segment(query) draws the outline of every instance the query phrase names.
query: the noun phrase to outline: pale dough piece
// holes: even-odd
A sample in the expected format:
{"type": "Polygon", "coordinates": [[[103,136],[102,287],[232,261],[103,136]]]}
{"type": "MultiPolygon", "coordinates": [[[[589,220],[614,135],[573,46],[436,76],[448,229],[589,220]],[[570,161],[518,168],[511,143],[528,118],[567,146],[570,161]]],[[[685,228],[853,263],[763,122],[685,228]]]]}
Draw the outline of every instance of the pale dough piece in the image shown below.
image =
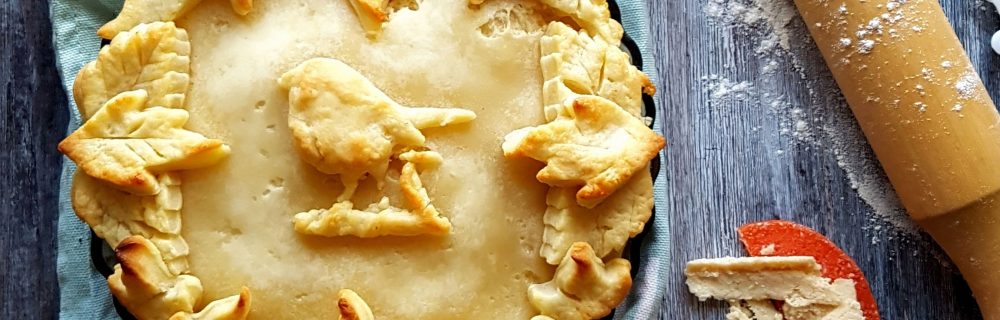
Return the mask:
{"type": "Polygon", "coordinates": [[[304,234],[328,236],[341,236],[348,235],[367,238],[390,235],[403,236],[428,235],[444,235],[450,231],[451,225],[447,218],[441,217],[438,211],[431,202],[426,190],[423,186],[413,163],[405,163],[402,169],[399,183],[402,191],[405,204],[403,209],[391,206],[388,198],[384,197],[377,203],[364,210],[353,209],[353,203],[349,201],[338,202],[329,209],[312,210],[296,214],[293,220],[295,230],[304,234]]]}
{"type": "MultiPolygon", "coordinates": [[[[590,34],[602,38],[605,42],[609,43],[613,46],[618,46],[624,34],[623,28],[616,20],[611,19],[609,7],[607,0],[541,0],[540,2],[547,6],[553,12],[549,13],[555,17],[566,17],[572,20],[577,24],[581,26],[590,34]]],[[[486,0],[468,0],[469,4],[474,5],[481,5],[486,0]]]]}
{"type": "Polygon", "coordinates": [[[854,281],[849,279],[835,279],[830,285],[831,288],[841,299],[839,304],[834,306],[819,304],[812,304],[801,306],[786,303],[782,308],[786,320],[812,320],[816,319],[829,320],[860,320],[864,319],[859,302],[857,301],[855,285],[854,281]]]}
{"type": "Polygon", "coordinates": [[[782,313],[775,308],[771,300],[729,300],[730,307],[729,311],[726,315],[726,320],[783,320],[782,313]]]}
{"type": "Polygon", "coordinates": [[[188,246],[180,235],[181,224],[180,213],[181,201],[180,178],[170,171],[210,166],[228,155],[229,149],[223,142],[183,129],[189,115],[182,107],[189,80],[189,45],[186,32],[170,23],[157,22],[138,26],[115,37],[110,44],[102,49],[97,59],[84,67],[76,78],[74,93],[81,115],[87,121],[60,144],[58,149],[78,164],[80,170],[73,179],[72,201],[76,214],[113,247],[130,235],[141,235],[150,239],[162,253],[162,257],[170,273],[177,274],[187,271],[188,246]]]}
{"type": "Polygon", "coordinates": [[[581,26],[589,33],[595,37],[599,37],[611,46],[616,47],[619,45],[624,33],[623,27],[615,20],[611,19],[609,8],[608,0],[542,0],[542,2],[554,9],[562,15],[570,17],[575,22],[581,26]]]}
{"type": "Polygon", "coordinates": [[[562,320],[582,319],[580,320],[598,319],[607,315],[622,301],[631,287],[630,263],[626,259],[616,258],[604,263],[587,243],[580,242],[572,245],[565,257],[556,270],[554,278],[549,282],[532,285],[529,289],[529,300],[543,315],[562,320]]]}
{"type": "Polygon", "coordinates": [[[248,288],[243,287],[239,295],[232,296],[214,301],[205,306],[202,310],[196,313],[179,312],[171,316],[169,320],[241,320],[247,318],[250,308],[251,303],[250,292],[248,288]]]}
{"type": "Polygon", "coordinates": [[[122,190],[137,195],[155,195],[161,191],[155,175],[169,171],[195,169],[213,165],[229,154],[229,147],[219,140],[206,138],[200,134],[182,128],[189,118],[187,110],[156,107],[145,108],[149,97],[144,89],[119,94],[110,100],[79,128],[62,141],[57,148],[77,164],[80,170],[91,176],[109,183],[122,190]]]}
{"type": "Polygon", "coordinates": [[[627,184],[593,209],[583,207],[576,203],[573,189],[553,187],[549,190],[546,201],[548,206],[544,214],[545,230],[539,254],[549,263],[554,265],[559,263],[573,242],[587,242],[592,246],[599,257],[606,257],[613,252],[622,252],[627,240],[641,232],[652,213],[653,204],[652,179],[649,174],[640,173],[633,176],[627,184]]]}
{"type": "Polygon", "coordinates": [[[119,262],[114,268],[114,272],[108,279],[110,291],[129,312],[137,318],[153,320],[166,318],[178,312],[192,313],[202,294],[202,284],[198,278],[188,275],[176,275],[171,273],[164,264],[160,253],[152,243],[140,236],[130,236],[122,241],[116,248],[116,257],[119,262]]]}
{"type": "Polygon", "coordinates": [[[74,93],[84,124],[59,144],[59,149],[78,165],[80,170],[73,179],[72,201],[76,214],[92,228],[96,234],[115,247],[128,236],[139,235],[149,238],[162,254],[163,263],[172,275],[187,271],[188,246],[180,235],[181,224],[180,211],[181,205],[180,178],[170,171],[200,168],[212,165],[228,155],[229,147],[221,142],[184,129],[189,114],[182,107],[189,80],[189,45],[186,32],[171,23],[156,22],[137,26],[128,32],[120,33],[100,53],[97,59],[84,67],[75,80],[74,93]]]}
{"type": "Polygon", "coordinates": [[[577,204],[589,208],[594,207],[628,182],[633,175],[645,168],[665,144],[664,138],[645,126],[643,122],[623,110],[609,100],[595,96],[581,96],[565,102],[568,115],[543,125],[515,130],[506,136],[502,148],[506,158],[527,157],[547,163],[545,167],[537,173],[538,180],[551,186],[565,188],[582,186],[576,193],[577,204]]]}
{"type": "MultiPolygon", "coordinates": [[[[169,22],[174,21],[199,4],[203,0],[125,0],[122,8],[117,17],[102,26],[97,33],[101,38],[111,39],[121,33],[143,23],[160,22],[169,22]]],[[[245,17],[253,8],[253,0],[230,0],[233,12],[245,17]]]]}
{"type": "Polygon", "coordinates": [[[78,217],[90,226],[97,236],[102,238],[112,247],[116,247],[125,239],[133,235],[142,235],[156,246],[168,268],[172,274],[179,274],[188,270],[188,245],[180,235],[181,225],[180,207],[182,202],[179,175],[170,173],[158,176],[161,186],[160,193],[154,196],[137,196],[116,189],[81,172],[74,174],[71,194],[74,211],[78,217]]]}
{"type": "Polygon", "coordinates": [[[593,95],[601,82],[601,74],[604,62],[604,52],[608,50],[607,42],[592,39],[586,32],[578,32],[561,22],[551,22],[547,27],[545,33],[540,42],[542,73],[545,80],[543,91],[546,119],[551,121],[567,113],[563,106],[565,102],[583,94],[593,95]]]}
{"type": "Polygon", "coordinates": [[[388,14],[387,9],[389,0],[349,0],[351,5],[355,12],[359,21],[367,34],[370,36],[375,36],[381,31],[382,25],[384,22],[388,21],[388,14]]]}
{"type": "Polygon", "coordinates": [[[159,252],[153,244],[141,236],[130,236],[122,241],[116,248],[116,257],[119,262],[114,268],[114,272],[108,279],[110,291],[129,312],[140,320],[156,320],[168,318],[172,320],[241,320],[246,318],[250,307],[250,294],[247,288],[243,287],[240,294],[210,303],[198,313],[192,312],[202,296],[202,284],[198,278],[188,275],[176,275],[169,272],[159,252]]]}
{"type": "MultiPolygon", "coordinates": [[[[191,273],[203,280],[206,300],[230,296],[245,284],[255,290],[250,318],[285,319],[337,319],[338,311],[331,301],[341,287],[360,292],[380,319],[529,319],[537,313],[526,300],[528,285],[551,280],[554,268],[537,256],[543,232],[546,186],[533,178],[541,165],[534,161],[507,161],[498,149],[503,135],[515,129],[543,123],[538,43],[539,33],[506,32],[485,36],[479,27],[489,22],[500,2],[486,4],[473,11],[463,0],[423,1],[418,10],[396,11],[375,42],[367,38],[347,1],[310,0],[272,0],[255,3],[254,13],[243,19],[233,15],[226,1],[205,1],[176,23],[186,29],[191,37],[192,84],[186,104],[192,115],[187,128],[227,142],[232,148],[230,159],[208,169],[184,172],[183,235],[191,247],[191,273]],[[420,178],[435,207],[449,218],[453,228],[447,237],[385,237],[371,238],[302,236],[288,226],[294,213],[331,206],[343,190],[339,178],[317,171],[296,152],[288,124],[288,95],[274,80],[301,63],[316,57],[334,57],[360,72],[388,96],[405,106],[460,106],[478,114],[475,122],[421,130],[428,149],[439,152],[444,160],[437,168],[420,172],[420,178]]],[[[391,204],[404,204],[392,165],[383,190],[377,190],[374,179],[362,180],[352,202],[368,204],[388,196],[391,204]]]]}
{"type": "Polygon", "coordinates": [[[297,149],[305,160],[324,173],[339,175],[345,186],[346,192],[338,199],[342,202],[349,200],[361,179],[370,174],[381,183],[389,164],[390,157],[405,148],[423,147],[427,140],[419,130],[468,122],[475,119],[475,113],[467,110],[451,108],[417,108],[405,107],[395,102],[358,71],[338,60],[326,58],[315,58],[304,62],[281,76],[278,82],[281,87],[288,90],[290,103],[288,121],[297,149]]]}
{"type": "Polygon", "coordinates": [[[239,15],[244,16],[248,14],[253,8],[253,0],[230,0],[233,10],[239,15]]]}
{"type": "Polygon", "coordinates": [[[359,22],[368,37],[374,41],[381,32],[382,27],[396,12],[407,9],[412,10],[417,10],[422,0],[349,0],[359,22]]]}
{"type": "Polygon", "coordinates": [[[358,294],[351,290],[347,289],[342,289],[338,294],[338,298],[339,320],[374,320],[373,314],[370,308],[362,298],[358,294]]]}
{"type": "Polygon", "coordinates": [[[107,39],[111,39],[119,34],[143,23],[160,22],[169,22],[176,19],[192,8],[199,4],[203,0],[126,0],[120,12],[116,18],[103,25],[96,33],[103,38],[107,39]]]}
{"type": "Polygon", "coordinates": [[[786,319],[809,320],[821,319],[826,320],[859,320],[864,318],[857,301],[853,281],[849,279],[837,279],[832,281],[821,276],[821,267],[813,257],[802,256],[782,257],[760,257],[704,259],[689,261],[685,273],[689,290],[702,301],[711,298],[730,301],[735,300],[784,300],[783,311],[786,319]]]}
{"type": "Polygon", "coordinates": [[[655,94],[655,88],[647,76],[633,65],[627,53],[600,38],[594,38],[585,31],[577,31],[563,23],[557,21],[549,23],[541,40],[542,72],[545,79],[543,90],[546,118],[551,121],[561,116],[565,117],[569,111],[562,107],[565,101],[580,95],[597,95],[610,100],[637,118],[641,118],[643,109],[642,94],[655,94]]]}
{"type": "Polygon", "coordinates": [[[78,74],[73,85],[73,95],[82,119],[87,120],[112,98],[124,92],[142,89],[149,93],[150,99],[146,101],[146,107],[183,108],[185,95],[190,83],[190,46],[186,31],[178,28],[171,22],[154,22],[147,24],[140,24],[114,37],[109,44],[101,49],[96,60],[85,65],[78,74]]]}
{"type": "Polygon", "coordinates": [[[398,158],[403,161],[415,164],[424,168],[435,168],[441,165],[443,158],[438,152],[430,151],[420,151],[410,150],[400,154],[398,158]]]}
{"type": "Polygon", "coordinates": [[[688,262],[685,273],[689,290],[702,301],[711,298],[722,300],[760,300],[764,299],[783,300],[787,297],[798,296],[807,301],[829,304],[836,304],[840,300],[827,288],[829,281],[819,276],[821,268],[812,257],[754,257],[738,258],[727,257],[715,259],[699,259],[688,262]]]}
{"type": "Polygon", "coordinates": [[[634,116],[641,117],[643,113],[643,95],[653,96],[657,90],[647,75],[632,64],[629,55],[617,47],[609,47],[605,54],[602,77],[600,84],[596,90],[596,95],[609,99],[634,116]]]}

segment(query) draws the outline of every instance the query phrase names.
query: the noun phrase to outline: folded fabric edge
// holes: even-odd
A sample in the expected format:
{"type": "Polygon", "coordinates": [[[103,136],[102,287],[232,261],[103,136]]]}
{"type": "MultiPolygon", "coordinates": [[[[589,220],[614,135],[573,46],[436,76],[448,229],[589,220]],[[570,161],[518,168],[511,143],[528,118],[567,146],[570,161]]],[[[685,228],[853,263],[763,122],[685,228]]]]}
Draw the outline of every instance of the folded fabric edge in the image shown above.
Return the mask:
{"type": "MultiPolygon", "coordinates": [[[[60,182],[60,190],[58,198],[59,211],[57,229],[57,278],[59,285],[59,319],[77,320],[92,319],[121,319],[115,312],[106,281],[95,269],[89,258],[90,228],[75,216],[70,197],[72,178],[76,170],[75,164],[64,157],[60,182]]],[[[71,89],[74,76],[86,62],[96,56],[100,45],[100,40],[94,32],[103,21],[107,21],[113,13],[107,6],[94,2],[51,0],[49,3],[56,62],[64,91],[71,97],[71,89]]],[[[72,97],[65,106],[70,114],[67,133],[76,129],[80,123],[80,117],[72,97]]]]}
{"type": "MultiPolygon", "coordinates": [[[[666,280],[669,275],[670,247],[670,217],[666,210],[666,172],[663,168],[667,159],[665,151],[659,153],[661,164],[661,168],[654,182],[654,218],[645,228],[652,228],[641,244],[638,271],[633,283],[633,288],[614,314],[615,320],[632,319],[660,319],[663,297],[666,290],[666,280]]],[[[637,0],[618,0],[624,29],[629,36],[636,42],[642,54],[643,70],[659,88],[656,63],[651,51],[648,12],[645,1],[637,0]]],[[[658,111],[654,124],[654,130],[663,134],[663,124],[666,116],[658,111]]]]}

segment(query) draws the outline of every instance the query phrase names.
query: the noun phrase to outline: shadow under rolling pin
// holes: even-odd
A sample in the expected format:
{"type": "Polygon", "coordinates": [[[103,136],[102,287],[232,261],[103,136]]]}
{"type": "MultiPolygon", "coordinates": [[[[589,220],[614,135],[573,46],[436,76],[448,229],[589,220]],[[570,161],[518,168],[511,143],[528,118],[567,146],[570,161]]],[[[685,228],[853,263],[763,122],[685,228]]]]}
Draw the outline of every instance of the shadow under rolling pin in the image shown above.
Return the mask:
{"type": "Polygon", "coordinates": [[[1000,122],[1000,116],[936,0],[795,0],[796,5],[874,151],[907,211],[945,250],[958,267],[969,284],[986,319],[1000,319],[1000,274],[994,266],[1000,265],[1000,122]]]}

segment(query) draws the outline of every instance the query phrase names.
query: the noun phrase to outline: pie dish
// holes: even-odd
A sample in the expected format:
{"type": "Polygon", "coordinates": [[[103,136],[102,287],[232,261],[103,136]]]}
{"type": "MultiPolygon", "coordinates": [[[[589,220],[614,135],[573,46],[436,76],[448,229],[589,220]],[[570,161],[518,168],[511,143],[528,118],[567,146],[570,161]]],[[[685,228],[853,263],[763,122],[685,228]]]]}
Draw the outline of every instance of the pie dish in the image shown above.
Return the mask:
{"type": "Polygon", "coordinates": [[[608,315],[631,287],[630,263],[621,257],[627,240],[641,232],[652,210],[652,184],[647,165],[665,143],[643,119],[643,94],[654,90],[647,77],[630,63],[620,46],[623,33],[604,1],[368,1],[275,0],[263,3],[212,1],[160,1],[128,0],[121,16],[100,35],[118,31],[94,62],[83,68],[74,85],[74,97],[86,123],[59,146],[78,166],[72,197],[77,215],[117,252],[118,263],[108,281],[114,295],[131,314],[141,319],[266,319],[355,318],[415,319],[516,318],[592,319],[608,315]]]}

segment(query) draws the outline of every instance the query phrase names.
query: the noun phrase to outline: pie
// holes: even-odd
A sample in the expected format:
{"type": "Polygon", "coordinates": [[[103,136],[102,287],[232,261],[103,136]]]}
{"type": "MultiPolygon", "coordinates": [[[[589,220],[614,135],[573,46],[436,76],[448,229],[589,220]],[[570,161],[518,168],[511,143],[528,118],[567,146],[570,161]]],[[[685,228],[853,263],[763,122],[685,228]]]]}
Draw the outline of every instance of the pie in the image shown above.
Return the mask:
{"type": "Polygon", "coordinates": [[[71,194],[76,214],[115,250],[119,262],[108,282],[114,296],[138,319],[594,319],[609,315],[631,288],[630,263],[620,257],[626,241],[641,232],[652,211],[652,182],[647,170],[649,161],[664,147],[664,138],[647,127],[642,112],[642,95],[655,91],[647,76],[630,64],[620,45],[623,33],[604,0],[337,0],[204,0],[127,0],[120,15],[99,30],[111,42],[77,75],[73,95],[85,123],[58,146],[78,167],[71,194]]]}

